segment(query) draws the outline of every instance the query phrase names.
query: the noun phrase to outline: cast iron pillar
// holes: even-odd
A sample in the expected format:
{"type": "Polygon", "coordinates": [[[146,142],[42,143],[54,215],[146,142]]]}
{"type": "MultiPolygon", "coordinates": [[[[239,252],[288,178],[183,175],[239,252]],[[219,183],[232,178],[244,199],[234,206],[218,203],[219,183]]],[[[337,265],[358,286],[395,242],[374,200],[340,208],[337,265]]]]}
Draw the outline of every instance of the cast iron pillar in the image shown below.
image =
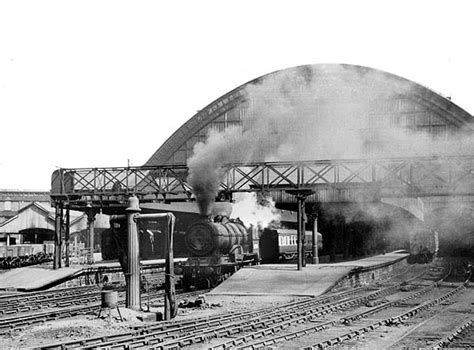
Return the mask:
{"type": "Polygon", "coordinates": [[[176,316],[177,310],[176,302],[175,297],[174,267],[173,246],[173,236],[175,221],[175,216],[170,213],[167,217],[167,229],[165,243],[165,250],[166,256],[165,265],[165,304],[164,311],[165,315],[165,320],[170,320],[176,316]]]}
{"type": "Polygon", "coordinates": [[[311,215],[311,219],[315,221],[313,221],[312,230],[312,264],[319,264],[318,247],[318,234],[317,236],[318,230],[318,217],[316,213],[315,213],[311,215]]]}
{"type": "Polygon", "coordinates": [[[305,267],[305,251],[304,247],[305,229],[305,217],[304,219],[305,211],[305,196],[299,196],[298,194],[297,199],[297,210],[298,208],[297,217],[297,256],[298,254],[297,269],[302,271],[302,267],[305,267]]]}
{"type": "Polygon", "coordinates": [[[305,202],[308,195],[314,194],[314,191],[307,189],[297,189],[295,190],[287,190],[286,192],[290,194],[295,196],[297,200],[297,263],[297,269],[300,270],[306,265],[304,244],[305,238],[305,202]]]}
{"type": "Polygon", "coordinates": [[[62,228],[62,202],[57,202],[55,206],[55,225],[54,246],[54,250],[53,269],[57,269],[61,267],[61,250],[62,228]]]}
{"type": "Polygon", "coordinates": [[[70,236],[70,208],[68,204],[66,207],[65,230],[65,267],[69,267],[70,265],[70,250],[69,252],[70,246],[69,242],[70,236]]]}
{"type": "Polygon", "coordinates": [[[131,196],[128,201],[129,206],[126,210],[128,223],[128,243],[127,262],[126,285],[127,289],[126,296],[126,307],[130,309],[137,310],[141,310],[140,299],[140,279],[139,256],[139,245],[137,224],[136,221],[138,214],[141,210],[139,207],[139,199],[135,196],[131,196]]]}
{"type": "Polygon", "coordinates": [[[93,265],[94,261],[94,228],[95,214],[94,210],[91,205],[88,204],[87,217],[88,232],[89,244],[90,253],[88,259],[88,263],[93,265]]]}

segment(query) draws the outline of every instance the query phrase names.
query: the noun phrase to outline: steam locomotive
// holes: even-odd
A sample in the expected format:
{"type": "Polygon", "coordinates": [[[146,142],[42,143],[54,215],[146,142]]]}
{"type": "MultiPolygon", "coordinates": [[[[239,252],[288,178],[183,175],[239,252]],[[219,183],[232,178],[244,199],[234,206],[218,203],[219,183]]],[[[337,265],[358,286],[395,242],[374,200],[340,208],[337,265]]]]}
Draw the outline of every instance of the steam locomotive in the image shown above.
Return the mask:
{"type": "MultiPolygon", "coordinates": [[[[238,219],[230,219],[225,216],[217,215],[212,219],[204,217],[182,220],[174,233],[174,258],[186,258],[186,262],[180,265],[183,286],[188,289],[194,286],[198,288],[211,288],[227,278],[243,266],[257,264],[261,261],[267,263],[274,263],[293,259],[296,255],[296,229],[267,229],[262,232],[253,227],[247,229],[243,222],[238,219]]],[[[164,245],[164,228],[152,222],[141,221],[138,223],[140,254],[141,260],[160,259],[165,258],[164,245]]],[[[115,222],[111,228],[102,233],[101,238],[102,256],[104,260],[118,259],[122,263],[126,253],[127,235],[127,227],[126,222],[121,223],[115,222]]],[[[311,255],[312,237],[310,230],[306,234],[305,249],[306,255],[311,255]]],[[[318,246],[321,250],[322,242],[321,236],[318,232],[318,246]]]]}
{"type": "Polygon", "coordinates": [[[434,230],[426,228],[420,228],[415,230],[410,234],[409,245],[409,249],[410,255],[408,258],[408,263],[428,263],[432,258],[438,254],[439,250],[439,245],[438,232],[434,230]]]}
{"type": "Polygon", "coordinates": [[[252,242],[254,239],[258,240],[257,231],[247,230],[242,222],[217,215],[213,221],[207,220],[203,220],[195,223],[188,228],[185,237],[185,246],[192,256],[183,267],[183,286],[188,289],[193,285],[199,288],[210,288],[215,286],[239,269],[242,265],[256,265],[259,261],[259,257],[257,252],[253,250],[254,246],[252,242]]]}

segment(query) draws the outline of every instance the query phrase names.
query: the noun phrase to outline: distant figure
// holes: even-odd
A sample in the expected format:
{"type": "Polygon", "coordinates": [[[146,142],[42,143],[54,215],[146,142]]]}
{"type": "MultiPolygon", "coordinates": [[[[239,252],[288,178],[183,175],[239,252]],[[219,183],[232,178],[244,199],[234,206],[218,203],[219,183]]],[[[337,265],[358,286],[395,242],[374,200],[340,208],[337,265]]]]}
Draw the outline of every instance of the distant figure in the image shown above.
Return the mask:
{"type": "Polygon", "coordinates": [[[108,287],[109,283],[109,279],[107,275],[105,275],[102,280],[103,289],[104,288],[106,289],[108,287]]]}
{"type": "Polygon", "coordinates": [[[120,192],[122,191],[122,187],[120,182],[118,181],[117,181],[113,184],[112,189],[112,191],[115,192],[120,192]]]}

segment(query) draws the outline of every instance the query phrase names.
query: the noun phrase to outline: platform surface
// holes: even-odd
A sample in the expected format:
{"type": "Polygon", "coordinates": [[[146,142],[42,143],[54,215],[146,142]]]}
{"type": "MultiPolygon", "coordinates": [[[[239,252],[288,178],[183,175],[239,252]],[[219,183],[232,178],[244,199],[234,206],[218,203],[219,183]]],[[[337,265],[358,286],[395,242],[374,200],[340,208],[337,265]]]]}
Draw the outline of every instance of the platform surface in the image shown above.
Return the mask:
{"type": "MultiPolygon", "coordinates": [[[[113,261],[100,261],[90,265],[74,265],[74,267],[63,267],[54,271],[51,263],[40,265],[31,266],[12,269],[4,272],[0,269],[0,291],[5,290],[32,291],[47,288],[60,283],[68,279],[72,279],[79,275],[84,271],[90,271],[91,269],[112,268],[117,268],[121,269],[119,262],[113,261]]],[[[164,266],[166,260],[162,259],[155,260],[146,260],[140,262],[140,266],[154,266],[152,265],[164,266]]],[[[179,258],[174,260],[175,264],[182,263],[187,259],[179,258]]]]}
{"type": "Polygon", "coordinates": [[[10,289],[27,291],[40,289],[52,284],[59,280],[70,278],[79,273],[83,268],[74,268],[70,267],[53,270],[50,265],[42,265],[40,266],[31,266],[12,269],[2,273],[0,273],[0,290],[6,290],[10,289]]]}
{"type": "Polygon", "coordinates": [[[360,268],[374,268],[392,264],[408,256],[408,254],[394,252],[382,255],[378,255],[358,260],[327,264],[307,265],[300,271],[297,270],[296,264],[274,264],[246,267],[240,270],[228,279],[211,291],[206,294],[210,296],[227,295],[232,295],[249,296],[253,295],[298,296],[317,296],[322,294],[330,289],[340,280],[349,274],[353,269],[360,268]]]}

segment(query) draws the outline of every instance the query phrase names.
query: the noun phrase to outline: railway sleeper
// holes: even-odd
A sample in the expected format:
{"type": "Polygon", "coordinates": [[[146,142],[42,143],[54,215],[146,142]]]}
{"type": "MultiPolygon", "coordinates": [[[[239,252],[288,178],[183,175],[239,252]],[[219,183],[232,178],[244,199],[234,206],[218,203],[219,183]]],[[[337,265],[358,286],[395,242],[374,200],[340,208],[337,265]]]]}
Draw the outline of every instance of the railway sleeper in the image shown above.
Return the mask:
{"type": "MultiPolygon", "coordinates": [[[[325,310],[325,311],[320,313],[320,314],[324,314],[329,312],[330,311],[332,310],[325,310]]],[[[343,307],[344,306],[338,306],[340,307],[335,307],[334,310],[337,310],[343,307]]],[[[379,292],[375,294],[380,294],[380,292],[379,292]]],[[[272,321],[275,322],[277,321],[272,321]]],[[[352,304],[354,304],[353,302],[352,304]]],[[[288,319],[287,317],[286,319],[288,319]]],[[[220,323],[219,321],[218,323],[220,323]]]]}
{"type": "MultiPolygon", "coordinates": [[[[399,324],[402,320],[410,317],[414,315],[419,311],[424,310],[438,303],[442,300],[444,300],[449,296],[453,295],[462,289],[462,286],[453,291],[448,293],[440,297],[422,304],[414,309],[408,311],[400,315],[384,320],[363,328],[360,330],[351,332],[358,336],[363,333],[371,331],[377,328],[383,324],[390,325],[395,324],[399,324]]],[[[309,348],[319,347],[320,348],[327,346],[328,343],[330,346],[335,345],[343,341],[337,339],[343,339],[343,336],[339,336],[339,337],[313,345],[309,348]]]]}
{"type": "Polygon", "coordinates": [[[448,346],[457,339],[464,330],[472,326],[474,322],[474,319],[470,319],[454,330],[452,333],[445,337],[440,340],[434,344],[430,346],[434,349],[440,349],[448,346]]]}
{"type": "MultiPolygon", "coordinates": [[[[376,323],[364,328],[361,330],[357,330],[352,332],[347,335],[342,336],[340,336],[344,338],[347,337],[349,338],[357,336],[365,332],[367,332],[371,331],[385,323],[384,321],[380,321],[376,323]]],[[[416,292],[406,298],[411,298],[415,295],[413,294],[417,294],[420,292],[416,292]]],[[[387,303],[384,307],[388,307],[389,305],[393,303],[387,303]]],[[[318,344],[316,346],[320,347],[324,344],[318,344]]],[[[378,307],[378,309],[382,309],[383,307],[378,307]]],[[[304,330],[307,332],[309,329],[304,330]]],[[[320,328],[325,328],[324,326],[320,328]]],[[[371,313],[373,312],[371,309],[371,313]]],[[[317,331],[316,329],[313,331],[317,331]]],[[[427,288],[428,289],[424,291],[426,291],[429,289],[427,288]]],[[[340,339],[339,342],[341,342],[340,339]]]]}

